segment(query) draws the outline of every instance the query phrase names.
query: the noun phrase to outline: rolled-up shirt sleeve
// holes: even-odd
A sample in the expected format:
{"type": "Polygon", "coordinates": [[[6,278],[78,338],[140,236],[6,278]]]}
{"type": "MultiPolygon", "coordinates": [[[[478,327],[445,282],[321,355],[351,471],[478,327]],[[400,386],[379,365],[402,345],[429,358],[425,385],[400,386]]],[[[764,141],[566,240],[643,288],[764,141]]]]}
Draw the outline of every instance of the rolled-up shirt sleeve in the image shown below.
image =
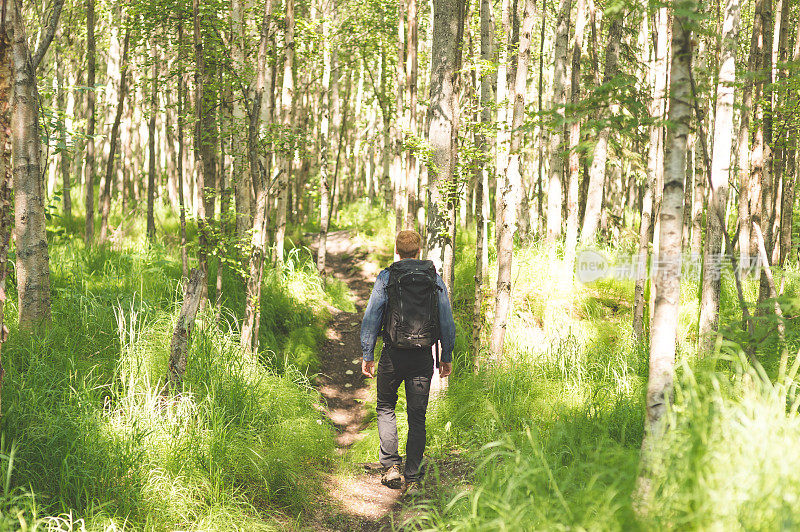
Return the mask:
{"type": "Polygon", "coordinates": [[[437,277],[437,283],[440,289],[438,293],[438,303],[442,350],[441,355],[441,361],[448,363],[452,361],[452,355],[455,345],[456,328],[453,316],[447,289],[441,277],[437,277]]]}
{"type": "Polygon", "coordinates": [[[387,302],[387,296],[386,289],[389,274],[388,270],[383,270],[378,276],[372,291],[370,297],[362,322],[360,339],[363,357],[364,361],[370,361],[374,360],[374,351],[377,340],[380,333],[384,310],[387,302]]]}

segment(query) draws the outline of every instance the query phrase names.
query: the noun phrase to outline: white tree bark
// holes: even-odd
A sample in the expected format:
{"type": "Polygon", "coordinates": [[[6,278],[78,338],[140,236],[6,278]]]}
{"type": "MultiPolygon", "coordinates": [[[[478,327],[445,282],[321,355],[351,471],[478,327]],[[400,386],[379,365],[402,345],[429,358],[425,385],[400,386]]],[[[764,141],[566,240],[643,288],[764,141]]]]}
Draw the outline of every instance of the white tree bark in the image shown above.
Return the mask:
{"type": "Polygon", "coordinates": [[[669,122],[665,144],[665,166],[658,252],[654,276],[656,296],[650,344],[649,376],[646,398],[646,409],[645,444],[654,443],[662,437],[665,428],[664,418],[672,393],[680,294],[682,236],[682,218],[684,206],[684,183],[686,171],[686,148],[691,116],[691,105],[690,74],[692,54],[691,45],[691,31],[687,15],[673,14],[673,25],[671,77],[669,96],[669,122]]]}
{"type": "MultiPolygon", "coordinates": [[[[724,225],[728,186],[731,169],[731,154],[734,132],[733,118],[735,98],[735,68],[740,6],[739,0],[726,0],[723,24],[722,46],[717,91],[711,176],[711,194],[708,209],[706,238],[704,248],[704,260],[699,325],[701,353],[710,351],[714,343],[713,333],[717,330],[718,322],[720,290],[720,278],[719,261],[712,260],[722,251],[722,231],[727,230],[724,225]]],[[[725,250],[729,253],[733,250],[725,250]]]]}
{"type": "Polygon", "coordinates": [[[530,59],[531,36],[533,28],[535,0],[526,0],[515,68],[515,80],[509,95],[513,105],[513,112],[509,162],[506,172],[505,186],[502,191],[503,215],[502,225],[498,228],[498,272],[495,305],[495,314],[492,326],[491,343],[492,358],[498,359],[503,356],[505,334],[511,306],[511,273],[513,262],[513,238],[517,229],[517,213],[522,185],[520,166],[522,135],[520,129],[524,120],[525,97],[530,59]]]}
{"type": "MultiPolygon", "coordinates": [[[[564,169],[564,158],[563,149],[564,129],[563,124],[557,124],[550,134],[549,159],[548,208],[546,230],[546,237],[551,249],[551,262],[554,257],[555,249],[555,241],[561,233],[562,211],[562,184],[564,169]]],[[[558,17],[554,55],[555,59],[553,79],[553,95],[551,107],[559,117],[558,120],[563,122],[566,99],[566,90],[568,75],[568,56],[567,58],[572,0],[560,0],[558,12],[558,17]]]]}
{"type": "Polygon", "coordinates": [[[20,6],[18,0],[12,0],[7,7],[10,27],[12,46],[14,81],[13,106],[11,123],[13,150],[12,154],[15,226],[17,292],[19,301],[19,326],[23,329],[30,329],[50,319],[50,301],[49,258],[46,237],[46,227],[40,163],[41,159],[41,140],[39,122],[39,107],[35,76],[20,6]]]}
{"type": "MultiPolygon", "coordinates": [[[[611,130],[610,126],[605,126],[600,131],[594,151],[589,173],[589,180],[585,212],[581,234],[581,245],[588,245],[594,242],[600,218],[606,173],[608,154],[608,147],[611,130]]],[[[605,68],[603,84],[609,83],[617,74],[622,25],[621,16],[614,16],[609,29],[609,40],[605,55],[605,68]]],[[[613,101],[610,106],[610,111],[612,116],[618,112],[619,104],[613,101]]]]}

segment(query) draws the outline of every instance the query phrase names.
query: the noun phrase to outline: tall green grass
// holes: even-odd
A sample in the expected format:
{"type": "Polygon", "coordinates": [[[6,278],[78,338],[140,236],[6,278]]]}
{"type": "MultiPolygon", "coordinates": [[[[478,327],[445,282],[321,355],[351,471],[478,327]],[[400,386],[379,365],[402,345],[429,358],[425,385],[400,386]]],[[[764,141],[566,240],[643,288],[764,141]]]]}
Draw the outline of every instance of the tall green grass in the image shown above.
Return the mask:
{"type": "MultiPolygon", "coordinates": [[[[790,442],[799,437],[794,384],[774,385],[778,356],[774,318],[769,313],[755,323],[758,334],[767,338],[753,347],[739,332],[739,311],[731,276],[723,280],[722,314],[723,350],[718,357],[696,352],[698,278],[683,279],[675,401],[669,416],[670,430],[656,453],[659,458],[651,469],[651,496],[644,512],[635,510],[632,496],[638,475],[644,418],[644,393],[647,377],[647,346],[637,342],[632,333],[633,282],[611,278],[588,286],[563,283],[562,272],[551,272],[546,250],[534,243],[516,249],[514,273],[514,306],[506,339],[507,359],[503,365],[485,365],[474,375],[472,361],[460,343],[455,374],[446,395],[434,403],[429,414],[429,458],[440,465],[459,457],[474,469],[466,485],[441,485],[433,474],[426,497],[401,527],[412,526],[425,530],[794,530],[800,518],[796,503],[800,490],[790,442]],[[754,350],[755,367],[741,353],[744,346],[754,350]]],[[[473,237],[465,234],[459,241],[453,304],[462,331],[467,329],[472,311],[473,237]]],[[[787,295],[783,299],[789,348],[796,352],[798,330],[793,325],[798,276],[792,266],[785,273],[787,295]]],[[[744,285],[751,308],[757,296],[757,278],[747,278],[744,285]]],[[[485,326],[491,323],[493,303],[486,303],[485,326]]],[[[495,263],[491,263],[488,286],[493,286],[495,263]]]]}
{"type": "Polygon", "coordinates": [[[129,239],[87,250],[78,236],[62,229],[68,222],[51,229],[52,325],[31,335],[17,329],[14,291],[6,308],[12,334],[2,350],[5,375],[0,423],[0,473],[9,480],[0,496],[0,530],[35,526],[50,530],[266,530],[282,528],[288,516],[301,516],[320,495],[320,477],[334,465],[332,429],[320,412],[318,395],[308,380],[318,366],[316,351],[329,306],[350,304],[341,285],[328,291],[315,272],[308,251],[295,249],[281,269],[268,268],[263,285],[259,357],[247,357],[238,345],[238,318],[244,305],[243,284],[229,273],[225,276],[223,308],[207,307],[196,319],[183,392],[165,399],[161,396],[171,336],[182,298],[179,257],[171,243],[149,245],[136,235],[137,226],[129,228],[129,239]]]}

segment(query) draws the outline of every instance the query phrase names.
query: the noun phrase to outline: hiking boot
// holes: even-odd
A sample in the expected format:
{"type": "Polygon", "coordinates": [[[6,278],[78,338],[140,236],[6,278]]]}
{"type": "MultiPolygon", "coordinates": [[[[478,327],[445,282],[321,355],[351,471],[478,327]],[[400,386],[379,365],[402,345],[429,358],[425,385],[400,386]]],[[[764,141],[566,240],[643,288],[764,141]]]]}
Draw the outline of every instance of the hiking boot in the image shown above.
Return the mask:
{"type": "Polygon", "coordinates": [[[421,484],[417,481],[413,481],[406,483],[402,494],[403,498],[412,498],[421,495],[423,492],[421,484]]]}
{"type": "Polygon", "coordinates": [[[386,486],[393,489],[399,489],[402,484],[402,477],[399,465],[392,465],[384,472],[381,478],[381,483],[386,486]]]}

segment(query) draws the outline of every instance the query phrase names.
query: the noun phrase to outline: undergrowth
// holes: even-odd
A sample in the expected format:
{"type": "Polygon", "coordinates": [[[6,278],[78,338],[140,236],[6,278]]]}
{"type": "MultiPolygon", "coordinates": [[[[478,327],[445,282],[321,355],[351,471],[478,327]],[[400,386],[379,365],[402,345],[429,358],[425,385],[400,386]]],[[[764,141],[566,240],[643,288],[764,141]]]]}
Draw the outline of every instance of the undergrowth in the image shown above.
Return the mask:
{"type": "MultiPolygon", "coordinates": [[[[535,243],[517,247],[513,274],[514,306],[506,336],[506,358],[501,364],[488,364],[482,352],[479,371],[466,349],[474,294],[474,236],[460,232],[458,239],[453,304],[459,330],[454,370],[447,393],[434,400],[429,408],[427,456],[431,464],[426,494],[396,527],[426,530],[756,530],[794,529],[800,521],[798,466],[787,451],[800,433],[793,382],[776,385],[778,353],[774,319],[769,312],[755,321],[758,344],[748,344],[740,329],[740,312],[730,271],[723,278],[721,323],[722,349],[714,354],[697,352],[698,276],[687,275],[682,282],[675,397],[666,438],[654,452],[658,458],[650,467],[650,497],[642,502],[636,494],[644,420],[644,393],[648,373],[647,344],[637,341],[632,330],[633,279],[609,278],[587,285],[575,283],[549,264],[547,249],[535,243]],[[473,473],[462,483],[441,482],[438,470],[455,461],[468,463],[473,473]],[[745,349],[752,353],[754,363],[743,355],[745,349]]],[[[800,341],[792,322],[797,303],[794,294],[781,299],[787,319],[787,345],[794,354],[800,341]]],[[[361,460],[375,460],[378,443],[374,425],[352,452],[361,460]]],[[[781,273],[788,295],[797,293],[798,275],[793,268],[781,273]]],[[[752,312],[757,293],[757,277],[745,278],[745,294],[752,312]]],[[[491,324],[493,308],[490,289],[484,289],[484,331],[491,324]]],[[[494,253],[491,249],[486,287],[494,286],[494,253]]],[[[399,416],[402,443],[405,432],[404,416],[399,416]]]]}
{"type": "Polygon", "coordinates": [[[247,356],[239,346],[238,329],[244,303],[244,283],[229,271],[224,278],[222,307],[214,306],[215,267],[212,260],[209,305],[197,316],[183,389],[178,395],[162,396],[171,336],[182,299],[180,257],[171,242],[148,244],[134,233],[109,245],[86,249],[79,237],[66,228],[67,222],[50,230],[52,324],[33,335],[17,330],[13,291],[5,312],[12,331],[3,351],[4,380],[0,426],[0,471],[5,482],[0,498],[0,529],[95,530],[265,530],[283,528],[287,520],[302,515],[319,496],[320,476],[334,464],[332,429],[319,410],[318,395],[308,380],[318,366],[316,351],[329,306],[348,304],[346,290],[336,283],[325,286],[315,272],[308,250],[293,249],[282,268],[267,267],[262,295],[259,356],[247,356]]]}

